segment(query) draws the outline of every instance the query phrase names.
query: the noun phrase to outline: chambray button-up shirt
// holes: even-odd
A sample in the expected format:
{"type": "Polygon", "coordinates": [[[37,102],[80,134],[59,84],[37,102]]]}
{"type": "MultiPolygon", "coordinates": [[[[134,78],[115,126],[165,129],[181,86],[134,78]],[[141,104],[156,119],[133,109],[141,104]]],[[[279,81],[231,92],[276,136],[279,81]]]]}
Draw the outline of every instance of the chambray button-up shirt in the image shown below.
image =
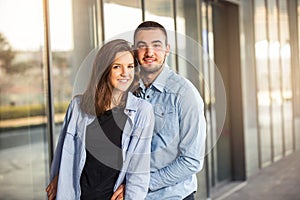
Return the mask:
{"type": "Polygon", "coordinates": [[[141,81],[140,84],[142,90],[139,95],[151,103],[154,109],[155,119],[154,133],[152,138],[151,151],[151,173],[149,191],[146,200],[180,200],[197,190],[197,184],[196,173],[202,169],[204,160],[206,131],[206,122],[204,116],[204,105],[201,97],[197,90],[190,81],[180,76],[171,70],[166,64],[163,70],[150,87],[146,89],[141,81]]]}
{"type": "MultiPolygon", "coordinates": [[[[150,175],[150,148],[153,131],[154,121],[154,116],[152,106],[147,102],[134,96],[129,92],[124,113],[128,116],[122,135],[122,145],[123,165],[113,191],[115,191],[125,178],[126,181],[125,200],[140,200],[144,199],[148,191],[150,175]]],[[[80,178],[85,162],[86,158],[85,141],[86,127],[95,120],[95,116],[91,116],[84,113],[80,110],[80,97],[75,97],[70,104],[66,115],[62,130],[60,134],[54,157],[51,168],[50,181],[59,173],[57,193],[56,200],[79,200],[81,191],[80,186],[80,178]]]]}

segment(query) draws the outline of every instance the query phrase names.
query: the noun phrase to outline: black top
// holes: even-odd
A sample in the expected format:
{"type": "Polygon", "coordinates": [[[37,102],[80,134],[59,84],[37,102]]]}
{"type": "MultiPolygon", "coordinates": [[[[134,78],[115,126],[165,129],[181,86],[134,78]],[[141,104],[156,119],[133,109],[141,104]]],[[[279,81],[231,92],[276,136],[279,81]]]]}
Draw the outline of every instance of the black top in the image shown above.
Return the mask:
{"type": "Polygon", "coordinates": [[[113,188],[118,177],[122,164],[122,156],[121,143],[122,133],[126,120],[126,116],[123,111],[125,109],[115,109],[107,111],[96,119],[87,127],[86,134],[86,160],[84,168],[82,172],[80,181],[81,191],[81,200],[109,200],[113,194],[113,188]]]}

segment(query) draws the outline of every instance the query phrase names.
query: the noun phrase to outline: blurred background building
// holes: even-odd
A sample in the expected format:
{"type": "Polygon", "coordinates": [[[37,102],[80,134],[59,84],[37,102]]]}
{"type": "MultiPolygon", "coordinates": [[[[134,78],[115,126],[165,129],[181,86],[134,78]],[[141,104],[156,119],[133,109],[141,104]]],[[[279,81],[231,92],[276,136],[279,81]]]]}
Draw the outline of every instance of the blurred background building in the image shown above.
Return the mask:
{"type": "Polygon", "coordinates": [[[73,87],[80,77],[76,75],[85,57],[94,49],[100,46],[105,41],[115,37],[123,37],[131,41],[134,29],[144,20],[154,20],[165,26],[169,34],[172,51],[168,61],[175,71],[191,80],[199,90],[205,102],[205,113],[207,121],[207,151],[204,169],[198,174],[199,188],[196,199],[209,199],[221,187],[242,182],[266,167],[300,149],[300,69],[299,60],[300,42],[300,0],[0,0],[0,190],[0,199],[45,199],[46,195],[44,189],[48,182],[49,174],[49,167],[66,108],[74,93],[79,92],[73,87]]]}

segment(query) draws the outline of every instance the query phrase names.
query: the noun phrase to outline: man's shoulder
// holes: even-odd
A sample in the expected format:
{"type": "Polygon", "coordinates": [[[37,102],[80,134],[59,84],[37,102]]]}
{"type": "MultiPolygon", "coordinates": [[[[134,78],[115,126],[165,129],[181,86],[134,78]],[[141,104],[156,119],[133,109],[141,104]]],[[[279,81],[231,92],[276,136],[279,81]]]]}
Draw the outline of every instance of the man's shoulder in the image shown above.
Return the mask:
{"type": "Polygon", "coordinates": [[[186,78],[176,72],[172,70],[170,70],[168,78],[166,82],[166,86],[165,87],[168,91],[172,92],[185,91],[187,89],[194,88],[194,85],[186,78]]]}

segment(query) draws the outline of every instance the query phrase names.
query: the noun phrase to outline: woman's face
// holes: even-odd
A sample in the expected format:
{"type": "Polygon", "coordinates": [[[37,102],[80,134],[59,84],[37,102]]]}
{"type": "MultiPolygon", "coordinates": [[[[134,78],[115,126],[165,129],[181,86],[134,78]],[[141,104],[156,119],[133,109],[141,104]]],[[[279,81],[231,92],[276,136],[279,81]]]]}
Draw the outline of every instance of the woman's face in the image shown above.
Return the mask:
{"type": "Polygon", "coordinates": [[[110,74],[110,81],[114,89],[116,89],[123,92],[127,90],[133,81],[134,77],[135,70],[134,63],[134,59],[131,53],[127,51],[123,51],[125,52],[119,52],[116,54],[114,62],[113,62],[110,74]]]}

